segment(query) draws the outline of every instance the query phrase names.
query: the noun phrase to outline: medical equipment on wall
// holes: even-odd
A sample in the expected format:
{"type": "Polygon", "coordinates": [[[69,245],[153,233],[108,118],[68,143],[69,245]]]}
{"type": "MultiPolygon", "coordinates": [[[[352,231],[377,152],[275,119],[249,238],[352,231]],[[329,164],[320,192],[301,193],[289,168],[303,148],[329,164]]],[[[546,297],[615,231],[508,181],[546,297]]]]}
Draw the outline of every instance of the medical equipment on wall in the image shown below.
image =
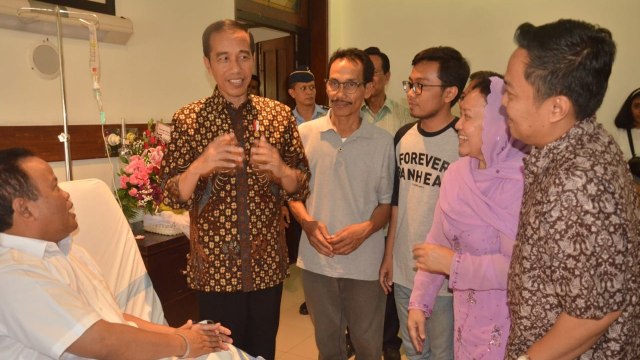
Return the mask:
{"type": "Polygon", "coordinates": [[[87,27],[89,31],[90,53],[90,70],[92,75],[93,89],[100,113],[100,119],[102,126],[106,121],[106,117],[104,113],[101,99],[99,57],[98,52],[98,44],[96,30],[99,24],[97,16],[94,14],[67,10],[66,8],[56,5],[50,8],[32,7],[23,7],[17,10],[18,16],[38,20],[39,16],[56,16],[56,23],[58,46],[58,54],[61,92],[61,100],[63,120],[63,132],[57,136],[59,140],[64,145],[66,180],[68,181],[72,180],[71,156],[70,151],[70,137],[68,131],[68,122],[65,80],[62,34],[62,18],[75,19],[87,27]]]}

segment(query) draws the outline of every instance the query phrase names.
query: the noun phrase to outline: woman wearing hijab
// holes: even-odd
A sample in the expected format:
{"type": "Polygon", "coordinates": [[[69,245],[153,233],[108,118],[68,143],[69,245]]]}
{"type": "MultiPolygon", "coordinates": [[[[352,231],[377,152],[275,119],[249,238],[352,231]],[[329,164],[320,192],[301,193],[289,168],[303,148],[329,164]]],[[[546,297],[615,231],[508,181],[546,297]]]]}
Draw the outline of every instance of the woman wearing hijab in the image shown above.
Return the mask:
{"type": "Polygon", "coordinates": [[[510,326],[507,298],[507,275],[516,233],[524,184],[522,160],[527,146],[511,138],[501,100],[504,82],[496,73],[478,72],[471,75],[470,83],[463,93],[460,105],[461,117],[457,124],[460,159],[452,164],[445,173],[431,229],[424,243],[416,246],[413,251],[417,271],[410,300],[408,324],[411,337],[416,351],[422,351],[425,318],[429,316],[442,281],[448,276],[454,299],[454,356],[458,359],[503,359],[510,326]]]}

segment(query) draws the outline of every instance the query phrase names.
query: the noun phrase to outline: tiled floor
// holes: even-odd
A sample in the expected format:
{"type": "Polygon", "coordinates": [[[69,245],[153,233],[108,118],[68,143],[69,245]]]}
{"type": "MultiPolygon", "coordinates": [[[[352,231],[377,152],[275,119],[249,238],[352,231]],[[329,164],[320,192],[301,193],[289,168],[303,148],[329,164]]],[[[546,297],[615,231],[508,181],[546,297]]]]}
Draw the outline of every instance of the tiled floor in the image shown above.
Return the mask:
{"type": "MultiPolygon", "coordinates": [[[[318,359],[318,351],[315,344],[314,335],[314,331],[310,316],[300,315],[298,311],[300,304],[304,301],[304,297],[302,287],[300,270],[295,265],[290,268],[291,275],[284,283],[281,309],[280,324],[276,344],[276,360],[314,360],[318,359]]],[[[406,360],[404,353],[401,359],[406,360]]]]}
{"type": "Polygon", "coordinates": [[[315,344],[314,335],[314,331],[310,316],[300,315],[298,311],[300,305],[304,300],[300,272],[299,268],[294,265],[290,268],[291,275],[284,283],[281,307],[280,324],[276,342],[276,360],[314,360],[318,359],[318,351],[315,344]]]}

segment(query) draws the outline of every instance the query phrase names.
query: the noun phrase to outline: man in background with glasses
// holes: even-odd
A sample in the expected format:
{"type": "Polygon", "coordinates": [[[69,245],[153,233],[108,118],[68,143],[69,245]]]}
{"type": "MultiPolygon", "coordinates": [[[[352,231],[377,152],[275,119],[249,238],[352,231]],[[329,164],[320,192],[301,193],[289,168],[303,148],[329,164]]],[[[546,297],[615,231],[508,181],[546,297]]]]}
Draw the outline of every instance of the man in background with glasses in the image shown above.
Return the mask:
{"type": "Polygon", "coordinates": [[[374,66],[374,74],[372,84],[372,93],[365,101],[361,109],[361,115],[363,119],[387,131],[394,136],[399,128],[408,123],[415,121],[411,116],[407,107],[387,97],[385,89],[390,79],[390,61],[387,55],[380,51],[379,47],[370,47],[364,50],[369,56],[374,66]]]}
{"type": "MultiPolygon", "coordinates": [[[[411,122],[416,121],[410,115],[408,108],[393,100],[386,96],[385,88],[390,79],[390,61],[387,55],[380,51],[379,47],[369,47],[364,50],[368,55],[374,66],[374,74],[372,84],[372,94],[366,99],[361,109],[361,117],[365,120],[387,131],[393,136],[400,127],[411,122]]],[[[402,341],[398,336],[399,330],[399,322],[392,288],[388,287],[384,291],[391,290],[386,293],[387,299],[385,314],[383,342],[383,352],[384,360],[393,360],[400,359],[400,348],[402,341]]],[[[386,278],[388,274],[380,274],[386,278]]]]}
{"type": "Polygon", "coordinates": [[[458,159],[458,145],[457,134],[454,128],[457,119],[450,111],[460,97],[470,72],[467,62],[457,50],[449,47],[433,47],[419,52],[412,61],[413,67],[408,81],[403,81],[403,88],[406,93],[411,116],[417,118],[417,122],[405,125],[395,135],[396,172],[394,182],[391,216],[384,259],[380,271],[380,282],[385,291],[390,291],[392,285],[395,297],[404,349],[408,359],[453,359],[453,318],[452,297],[445,279],[434,306],[425,307],[421,304],[408,304],[415,274],[412,250],[415,245],[424,242],[432,223],[433,213],[438,197],[443,174],[449,164],[458,159]],[[414,306],[423,310],[428,318],[426,322],[410,328],[406,325],[408,308],[414,306]],[[408,331],[417,332],[424,341],[420,349],[414,349],[408,331]]]}
{"type": "Polygon", "coordinates": [[[305,298],[314,325],[316,342],[320,359],[343,359],[347,357],[344,333],[347,325],[359,360],[379,360],[382,355],[382,339],[385,302],[384,294],[378,283],[378,272],[384,249],[384,227],[389,219],[393,180],[393,140],[387,132],[363,120],[360,116],[361,105],[372,89],[373,66],[367,54],[359,49],[337,50],[330,58],[326,88],[331,108],[326,116],[300,125],[299,132],[309,161],[311,174],[310,194],[305,203],[293,201],[289,203],[291,211],[303,228],[297,264],[301,269],[305,298]]]}

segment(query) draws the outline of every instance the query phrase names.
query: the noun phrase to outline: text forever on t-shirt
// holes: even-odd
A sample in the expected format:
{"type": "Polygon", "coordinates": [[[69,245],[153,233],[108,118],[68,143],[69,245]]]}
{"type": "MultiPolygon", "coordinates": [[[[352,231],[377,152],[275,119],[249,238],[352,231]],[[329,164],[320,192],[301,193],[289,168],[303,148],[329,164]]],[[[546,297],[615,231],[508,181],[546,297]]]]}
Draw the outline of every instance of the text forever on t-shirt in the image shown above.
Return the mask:
{"type": "Polygon", "coordinates": [[[448,167],[450,163],[447,161],[441,158],[424,153],[410,152],[403,152],[398,155],[398,164],[399,178],[404,180],[411,181],[419,185],[436,186],[440,187],[441,183],[441,175],[448,167]]]}

